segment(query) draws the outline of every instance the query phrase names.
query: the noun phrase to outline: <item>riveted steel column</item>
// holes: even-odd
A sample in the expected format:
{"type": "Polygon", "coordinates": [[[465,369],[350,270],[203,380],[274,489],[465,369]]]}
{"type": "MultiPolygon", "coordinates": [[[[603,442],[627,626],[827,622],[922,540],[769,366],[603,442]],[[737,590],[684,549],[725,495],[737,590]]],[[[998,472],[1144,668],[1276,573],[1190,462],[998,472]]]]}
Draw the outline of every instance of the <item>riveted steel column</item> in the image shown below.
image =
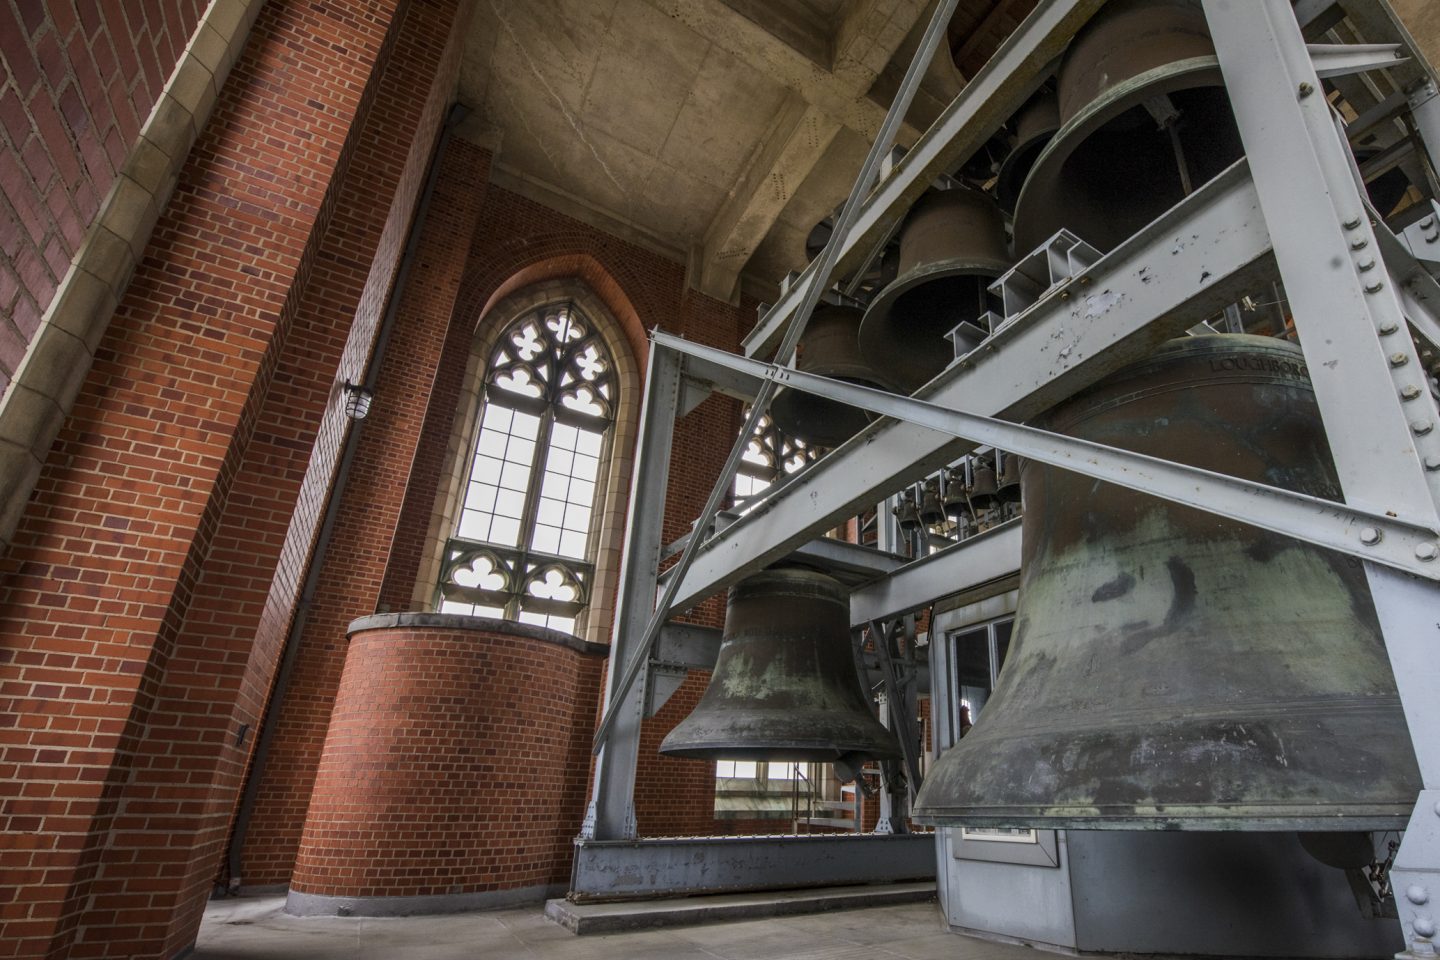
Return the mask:
{"type": "Polygon", "coordinates": [[[641,725],[648,672],[626,692],[618,693],[625,668],[634,658],[648,656],[640,641],[654,609],[668,475],[681,383],[680,356],[664,347],[651,345],[630,494],[605,699],[605,711],[615,716],[611,735],[596,757],[591,799],[581,830],[582,839],[618,840],[633,839],[636,831],[633,797],[638,760],[641,725]]]}
{"type": "MultiPolygon", "coordinates": [[[[1204,5],[1279,267],[1290,300],[1347,503],[1433,526],[1440,484],[1440,417],[1405,320],[1398,287],[1381,258],[1376,237],[1291,6],[1286,0],[1204,0],[1204,5]]],[[[1404,934],[1413,956],[1434,956],[1440,859],[1440,699],[1435,693],[1440,681],[1440,586],[1367,561],[1366,570],[1425,786],[1393,873],[1404,934]]],[[[1433,546],[1416,545],[1416,559],[1440,563],[1433,546]]]]}

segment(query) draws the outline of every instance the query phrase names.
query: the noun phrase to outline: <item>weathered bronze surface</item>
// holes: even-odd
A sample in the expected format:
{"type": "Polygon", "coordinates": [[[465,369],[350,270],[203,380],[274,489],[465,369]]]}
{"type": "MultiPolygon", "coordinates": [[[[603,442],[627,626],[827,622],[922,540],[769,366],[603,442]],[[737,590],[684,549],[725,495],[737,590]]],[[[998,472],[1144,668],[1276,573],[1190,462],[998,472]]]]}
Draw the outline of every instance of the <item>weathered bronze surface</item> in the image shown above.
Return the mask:
{"type": "MultiPolygon", "coordinates": [[[[857,308],[825,304],[817,307],[807,325],[800,345],[797,367],[801,371],[884,389],[884,379],[862,358],[856,334],[864,313],[857,308]]],[[[786,434],[812,444],[827,447],[838,446],[865,426],[870,418],[866,412],[850,405],[783,387],[776,394],[771,406],[771,416],[777,427],[786,434]]]]}
{"type": "Polygon", "coordinates": [[[945,476],[945,491],[943,501],[945,513],[954,520],[971,515],[971,509],[965,493],[965,474],[963,466],[947,469],[945,476]]]}
{"type": "Polygon", "coordinates": [[[1244,154],[1199,0],[1111,0],[1076,37],[1063,59],[1057,80],[1062,126],[1032,166],[1019,197],[1013,218],[1016,255],[1028,254],[1064,226],[1100,251],[1106,252],[1183,199],[1189,190],[1201,186],[1244,154]]]}
{"type": "Polygon", "coordinates": [[[1021,499],[1021,472],[1022,458],[1010,453],[1002,451],[997,451],[997,457],[1001,463],[998,472],[996,497],[1002,502],[1009,503],[1018,503],[1021,499]]]}
{"type": "Polygon", "coordinates": [[[820,762],[900,755],[897,742],[874,716],[858,676],[851,648],[848,599],[842,585],[830,576],[803,568],[772,569],[747,578],[729,591],[722,643],[709,686],[695,710],[662,741],[660,753],[691,758],[820,762]]]}
{"type": "Polygon", "coordinates": [[[1004,210],[1013,211],[1023,185],[1034,163],[1061,125],[1057,93],[1045,88],[1032,97],[1021,109],[1015,119],[1015,143],[1001,164],[996,176],[995,193],[998,202],[1004,210]]]}
{"type": "Polygon", "coordinates": [[[914,204],[901,230],[899,272],[895,280],[881,290],[867,310],[858,335],[862,354],[889,382],[909,394],[942,371],[953,360],[953,348],[945,335],[963,321],[974,321],[986,308],[986,286],[1011,266],[1005,239],[1002,214],[992,199],[982,193],[964,188],[928,193],[914,204]]]}
{"type": "Polygon", "coordinates": [[[998,481],[993,460],[989,457],[976,457],[971,459],[971,475],[967,491],[970,502],[976,510],[987,510],[999,500],[998,481]]]}
{"type": "MultiPolygon", "coordinates": [[[[938,758],[918,797],[915,816],[924,823],[1080,828],[1340,831],[1402,828],[1421,785],[1383,642],[1359,561],[1249,526],[1027,460],[1022,467],[1024,515],[1020,598],[1013,643],[994,692],[967,738],[938,758]]],[[[1208,336],[1172,341],[1147,360],[1123,370],[1043,416],[1038,425],[1066,434],[1326,498],[1339,499],[1338,485],[1300,350],[1267,337],[1208,336]]]]}

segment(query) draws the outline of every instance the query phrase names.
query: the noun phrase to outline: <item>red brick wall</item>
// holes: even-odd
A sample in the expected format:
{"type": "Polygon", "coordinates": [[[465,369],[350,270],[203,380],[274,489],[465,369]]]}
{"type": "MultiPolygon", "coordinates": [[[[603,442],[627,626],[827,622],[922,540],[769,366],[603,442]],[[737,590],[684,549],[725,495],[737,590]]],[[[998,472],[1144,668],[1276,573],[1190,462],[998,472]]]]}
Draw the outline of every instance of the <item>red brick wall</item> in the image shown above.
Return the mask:
{"type": "Polygon", "coordinates": [[[148,3],[87,0],[24,0],[0,3],[0,231],[4,256],[0,258],[0,391],[9,382],[72,257],[201,17],[206,0],[166,0],[148,3]]]}
{"type": "Polygon", "coordinates": [[[642,837],[673,836],[703,836],[728,832],[728,823],[714,819],[715,762],[664,756],[657,751],[663,738],[691,712],[705,690],[710,675],[708,671],[693,671],[655,716],[642,722],[640,750],[634,800],[638,835],[642,837]]]}
{"type": "MultiPolygon", "coordinates": [[[[321,624],[319,600],[306,633],[292,691],[282,708],[281,731],[262,782],[261,797],[244,851],[244,884],[282,883],[289,878],[343,660],[343,635],[348,620],[381,609],[407,608],[423,552],[429,516],[445,465],[442,455],[452,425],[474,329],[487,307],[519,288],[553,277],[578,277],[601,297],[637,349],[645,346],[643,331],[658,324],[702,341],[734,349],[754,318],[752,303],[736,308],[686,291],[683,266],[522,197],[491,186],[468,240],[468,257],[442,355],[435,368],[423,422],[399,437],[404,445],[383,451],[391,464],[405,464],[410,471],[385,488],[390,497],[404,490],[398,520],[369,511],[352,547],[338,552],[368,560],[373,550],[389,551],[381,590],[361,590],[334,605],[321,624]]],[[[676,695],[659,716],[646,722],[637,796],[646,835],[706,834],[724,828],[713,821],[713,763],[662,758],[654,747],[697,701],[705,681],[697,675],[676,695]]],[[[740,423],[735,403],[715,398],[693,412],[679,424],[667,513],[667,537],[679,536],[699,510],[727,451],[713,443],[714,436],[733,436],[740,423]]],[[[721,624],[724,598],[707,603],[699,614],[705,623],[721,624]]],[[[353,563],[336,572],[336,588],[354,589],[353,563]]],[[[398,335],[392,349],[410,351],[409,335],[398,335]]],[[[385,400],[386,376],[375,409],[385,400]]]]}
{"type": "Polygon", "coordinates": [[[157,849],[194,827],[185,804],[200,801],[190,765],[215,748],[176,736],[166,748],[147,747],[154,709],[173,696],[166,676],[209,682],[207,664],[172,660],[217,530],[335,202],[344,147],[378,61],[395,6],[388,0],[325,8],[294,0],[267,4],[186,167],[43,473],[0,572],[6,575],[0,603],[0,720],[0,832],[24,839],[0,852],[0,948],[14,956],[160,956],[182,939],[194,907],[176,913],[178,872],[157,849]],[[242,214],[232,199],[241,195],[250,207],[242,214]],[[115,829],[144,822],[145,831],[115,829]]]}
{"type": "Polygon", "coordinates": [[[599,687],[603,647],[587,654],[552,640],[459,628],[398,626],[360,631],[351,638],[291,884],[296,892],[336,896],[400,896],[458,894],[564,884],[569,877],[573,841],[583,816],[590,737],[599,687]]]}
{"type": "Polygon", "coordinates": [[[333,213],[246,452],[223,510],[148,722],[123,800],[127,811],[111,828],[104,882],[96,886],[96,904],[130,904],[126,920],[136,919],[127,888],[163,872],[171,881],[151,891],[148,907],[169,929],[167,953],[191,943],[219,863],[224,859],[228,829],[260,720],[346,421],[339,415],[335,387],[343,354],[368,354],[457,67],[460,42],[445,43],[457,9],[453,0],[409,3],[403,23],[389,35],[384,70],[366,92],[365,120],[352,131],[333,213]],[[175,820],[159,828],[150,818],[156,801],[179,782],[188,788],[175,820]],[[250,731],[241,743],[235,732],[250,731]]]}
{"type": "MultiPolygon", "coordinates": [[[[643,345],[643,332],[658,326],[708,344],[735,351],[756,317],[753,302],[737,308],[686,289],[683,266],[520,196],[493,187],[479,222],[456,317],[464,332],[452,339],[440,377],[463,370],[469,355],[471,332],[486,308],[516,288],[555,276],[579,276],[605,301],[633,341],[643,345]]],[[[661,757],[657,744],[697,703],[709,674],[695,673],[657,715],[644,722],[636,794],[637,824],[642,836],[707,835],[724,828],[713,819],[714,766],[711,762],[661,757]]],[[[729,450],[714,439],[735,437],[741,422],[736,402],[712,397],[678,423],[667,492],[665,540],[681,537],[701,508],[729,450]]],[[[412,491],[421,504],[404,528],[412,538],[405,563],[394,568],[403,573],[404,588],[392,594],[399,604],[414,581],[420,548],[412,539],[424,536],[439,475],[417,471],[412,477],[412,491]]],[[[458,399],[458,376],[451,393],[437,394],[430,415],[440,420],[431,449],[442,450],[458,399]]],[[[718,627],[723,623],[724,596],[705,602],[690,619],[718,627]]],[[[637,365],[643,369],[643,353],[637,352],[637,365]]]]}
{"type": "Polygon", "coordinates": [[[465,255],[463,239],[470,236],[488,177],[489,154],[457,139],[445,153],[430,210],[402,297],[391,342],[381,364],[376,397],[362,431],[316,594],[299,643],[293,675],[278,716],[274,742],[262,776],[252,822],[243,847],[242,880],[250,886],[285,882],[290,876],[344,658],[346,629],[353,619],[375,612],[394,536],[446,335],[465,255]]]}

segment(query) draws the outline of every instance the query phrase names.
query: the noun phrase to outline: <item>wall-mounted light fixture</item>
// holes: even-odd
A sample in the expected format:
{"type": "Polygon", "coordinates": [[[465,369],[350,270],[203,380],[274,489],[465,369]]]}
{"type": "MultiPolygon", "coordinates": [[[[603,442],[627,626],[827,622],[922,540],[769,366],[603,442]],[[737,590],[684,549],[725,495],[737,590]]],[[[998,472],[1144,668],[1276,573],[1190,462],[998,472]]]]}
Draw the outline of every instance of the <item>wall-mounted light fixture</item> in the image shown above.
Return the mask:
{"type": "Polygon", "coordinates": [[[365,419],[369,412],[374,395],[374,391],[362,385],[353,383],[347,380],[343,385],[344,397],[344,409],[347,416],[351,419],[357,421],[365,419]]]}

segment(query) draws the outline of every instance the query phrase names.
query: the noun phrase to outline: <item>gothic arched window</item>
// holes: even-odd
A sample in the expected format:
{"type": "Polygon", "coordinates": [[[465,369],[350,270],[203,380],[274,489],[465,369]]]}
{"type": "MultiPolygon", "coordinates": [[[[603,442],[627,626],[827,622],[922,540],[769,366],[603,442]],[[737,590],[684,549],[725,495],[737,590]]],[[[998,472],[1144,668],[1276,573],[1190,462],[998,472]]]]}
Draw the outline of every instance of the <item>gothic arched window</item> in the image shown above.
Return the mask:
{"type": "Polygon", "coordinates": [[[440,611],[515,619],[574,633],[576,617],[588,604],[594,577],[593,548],[601,475],[617,398],[614,365],[595,326],[572,302],[560,302],[525,312],[501,333],[486,370],[484,398],[456,528],[447,543],[441,581],[440,611]]]}

